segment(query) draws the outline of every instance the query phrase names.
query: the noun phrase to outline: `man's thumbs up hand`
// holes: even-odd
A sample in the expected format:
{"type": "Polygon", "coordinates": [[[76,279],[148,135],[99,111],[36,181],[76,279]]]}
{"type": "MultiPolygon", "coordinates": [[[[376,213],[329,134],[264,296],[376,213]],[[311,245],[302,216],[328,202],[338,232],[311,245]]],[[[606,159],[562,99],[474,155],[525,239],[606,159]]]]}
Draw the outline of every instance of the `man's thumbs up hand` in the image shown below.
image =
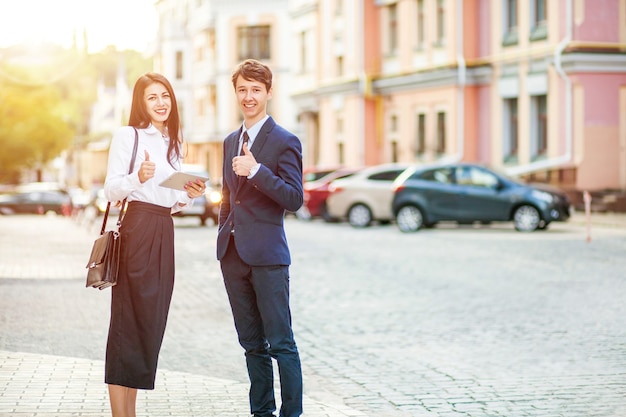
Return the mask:
{"type": "Polygon", "coordinates": [[[144,150],[145,157],[138,172],[139,179],[141,183],[145,183],[149,179],[154,177],[156,167],[155,163],[150,161],[150,156],[147,150],[144,150]]]}
{"type": "Polygon", "coordinates": [[[258,164],[252,152],[249,150],[247,142],[242,145],[243,155],[234,157],[232,163],[233,169],[235,173],[239,176],[249,176],[253,167],[258,164]]]}

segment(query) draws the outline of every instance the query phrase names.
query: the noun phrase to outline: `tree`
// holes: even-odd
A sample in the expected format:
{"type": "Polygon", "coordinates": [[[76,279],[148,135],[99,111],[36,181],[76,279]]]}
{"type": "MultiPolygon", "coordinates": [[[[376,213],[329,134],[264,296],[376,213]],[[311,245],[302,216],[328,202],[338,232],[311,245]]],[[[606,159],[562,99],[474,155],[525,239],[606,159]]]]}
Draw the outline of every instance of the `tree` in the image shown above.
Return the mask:
{"type": "Polygon", "coordinates": [[[71,142],[73,135],[72,129],[59,111],[60,107],[59,93],[53,86],[44,86],[32,87],[0,82],[0,150],[0,181],[7,182],[17,182],[20,172],[25,169],[39,169],[60,154],[71,142]]]}
{"type": "MultiPolygon", "coordinates": [[[[127,85],[133,85],[138,76],[152,68],[152,60],[143,56],[137,51],[118,51],[113,47],[96,54],[90,54],[77,48],[65,49],[53,44],[42,44],[36,46],[20,45],[0,50],[0,128],[0,182],[18,183],[22,172],[29,169],[39,170],[66,150],[70,150],[69,154],[85,151],[87,143],[112,132],[90,132],[91,108],[96,101],[98,81],[102,81],[107,88],[115,88],[118,72],[121,68],[127,85]]],[[[120,126],[128,120],[119,120],[120,126]]]]}

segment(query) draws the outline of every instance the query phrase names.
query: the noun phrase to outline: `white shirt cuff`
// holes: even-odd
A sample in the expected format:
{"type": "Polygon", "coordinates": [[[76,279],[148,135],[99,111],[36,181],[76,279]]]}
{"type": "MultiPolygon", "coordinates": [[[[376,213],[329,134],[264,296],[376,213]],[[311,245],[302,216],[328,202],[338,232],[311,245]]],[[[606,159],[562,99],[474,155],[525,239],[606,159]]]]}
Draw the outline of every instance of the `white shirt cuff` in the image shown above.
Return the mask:
{"type": "Polygon", "coordinates": [[[252,167],[250,171],[250,175],[246,178],[251,179],[252,179],[256,173],[257,173],[260,168],[261,164],[259,163],[258,163],[253,167],[252,167]]]}

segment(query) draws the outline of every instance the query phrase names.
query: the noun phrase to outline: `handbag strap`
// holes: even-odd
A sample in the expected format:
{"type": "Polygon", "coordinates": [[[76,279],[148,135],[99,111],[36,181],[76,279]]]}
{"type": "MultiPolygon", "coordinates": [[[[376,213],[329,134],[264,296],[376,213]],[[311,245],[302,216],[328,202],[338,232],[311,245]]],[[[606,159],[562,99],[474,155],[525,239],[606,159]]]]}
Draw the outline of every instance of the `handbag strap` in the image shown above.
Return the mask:
{"type": "MultiPolygon", "coordinates": [[[[133,127],[135,134],[134,145],[128,173],[131,174],[133,170],[137,152],[138,146],[138,133],[137,128],[133,127]]],[[[100,235],[103,235],[105,230],[108,218],[111,202],[108,200],[106,209],[104,214],[102,226],[101,230],[100,235]]],[[[121,205],[117,223],[118,230],[121,225],[125,209],[127,198],[124,198],[121,205]]]]}

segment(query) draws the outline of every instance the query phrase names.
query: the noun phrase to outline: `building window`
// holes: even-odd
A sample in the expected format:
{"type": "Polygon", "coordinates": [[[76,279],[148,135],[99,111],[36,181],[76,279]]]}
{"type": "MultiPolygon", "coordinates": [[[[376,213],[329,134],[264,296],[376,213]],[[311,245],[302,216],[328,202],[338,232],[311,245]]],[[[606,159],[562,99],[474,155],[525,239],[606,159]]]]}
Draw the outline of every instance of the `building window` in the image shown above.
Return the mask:
{"type": "Polygon", "coordinates": [[[515,45],[518,43],[517,14],[517,0],[505,0],[504,21],[505,25],[504,29],[503,46],[515,45]]]}
{"type": "Polygon", "coordinates": [[[300,73],[306,73],[307,69],[307,46],[306,37],[307,33],[303,30],[300,34],[300,73]]]}
{"type": "Polygon", "coordinates": [[[396,140],[392,140],[390,144],[391,144],[391,162],[395,163],[398,162],[398,143],[396,140]]]}
{"type": "Polygon", "coordinates": [[[437,139],[436,150],[437,154],[442,155],[446,152],[446,112],[437,112],[437,139]]]}
{"type": "Polygon", "coordinates": [[[545,156],[547,152],[547,99],[546,95],[540,95],[531,97],[531,115],[532,119],[531,134],[531,155],[535,158],[540,158],[545,156]]]}
{"type": "Polygon", "coordinates": [[[335,7],[335,16],[342,16],[343,12],[343,1],[341,0],[336,0],[335,7]]]}
{"type": "Polygon", "coordinates": [[[176,67],[175,72],[175,76],[177,80],[179,80],[183,79],[184,74],[183,67],[183,53],[182,51],[178,51],[176,52],[175,63],[176,67]]]}
{"type": "Polygon", "coordinates": [[[336,66],[337,76],[342,76],[344,73],[344,63],[343,56],[336,56],[336,66]]]}
{"type": "Polygon", "coordinates": [[[398,42],[398,23],[397,10],[397,6],[395,3],[387,6],[388,22],[388,52],[393,55],[397,52],[398,42]]]}
{"type": "Polygon", "coordinates": [[[417,147],[416,152],[418,156],[424,154],[426,150],[426,114],[418,114],[417,121],[417,147]]]}
{"type": "Polygon", "coordinates": [[[206,115],[205,108],[205,100],[203,97],[199,97],[197,98],[196,99],[196,116],[201,117],[205,116],[206,115]]]}
{"type": "Polygon", "coordinates": [[[546,0],[531,0],[531,22],[532,26],[530,29],[530,39],[531,41],[547,39],[547,9],[546,0]]]}
{"type": "Polygon", "coordinates": [[[344,149],[344,144],[341,142],[339,142],[338,145],[338,164],[341,165],[345,164],[344,149]]]}
{"type": "Polygon", "coordinates": [[[547,15],[546,0],[535,0],[533,1],[534,7],[534,16],[535,26],[541,23],[545,23],[547,19],[547,15]]]}
{"type": "Polygon", "coordinates": [[[208,109],[212,112],[216,112],[217,106],[217,89],[215,84],[210,84],[208,87],[209,105],[210,109],[208,109]]]}
{"type": "Polygon", "coordinates": [[[424,46],[425,40],[425,29],[424,24],[425,26],[424,13],[424,0],[416,0],[416,7],[417,13],[416,17],[417,21],[417,26],[416,28],[417,32],[416,37],[417,35],[417,48],[421,50],[424,46]]]}
{"type": "Polygon", "coordinates": [[[215,33],[214,29],[209,29],[207,32],[207,41],[208,49],[211,51],[215,51],[215,33]]]}
{"type": "Polygon", "coordinates": [[[239,60],[244,60],[250,58],[260,60],[266,60],[270,58],[270,25],[265,25],[263,26],[247,26],[239,27],[237,35],[238,43],[238,56],[239,60]]]}
{"type": "Polygon", "coordinates": [[[503,147],[504,162],[516,162],[518,157],[518,98],[504,99],[504,129],[503,136],[504,140],[503,147]]]}
{"type": "Polygon", "coordinates": [[[344,121],[342,117],[340,116],[339,115],[336,119],[336,130],[338,134],[342,134],[344,130],[344,121]]]}
{"type": "Polygon", "coordinates": [[[440,46],[445,44],[445,13],[444,0],[438,0],[437,3],[437,45],[440,46]]]}

